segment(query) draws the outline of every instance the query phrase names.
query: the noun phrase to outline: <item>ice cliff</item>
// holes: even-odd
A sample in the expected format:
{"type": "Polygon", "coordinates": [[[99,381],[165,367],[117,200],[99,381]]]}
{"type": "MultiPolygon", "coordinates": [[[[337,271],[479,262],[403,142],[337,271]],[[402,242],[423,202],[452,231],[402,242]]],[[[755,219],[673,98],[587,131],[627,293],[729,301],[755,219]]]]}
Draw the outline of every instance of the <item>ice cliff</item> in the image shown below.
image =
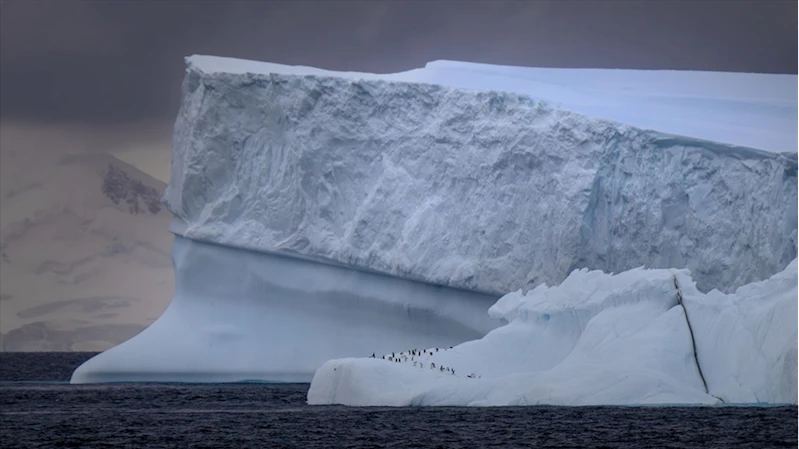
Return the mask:
{"type": "MultiPolygon", "coordinates": [[[[462,89],[505,85],[507,77],[482,79],[449,77],[451,86],[427,83],[443,73],[423,69],[392,75],[336,73],[315,69],[197,56],[188,58],[181,108],[174,128],[171,179],[162,201],[173,214],[175,295],[167,311],[144,332],[88,361],[74,372],[71,382],[144,381],[310,381],[316,371],[310,402],[379,403],[443,403],[454,375],[433,388],[411,371],[398,371],[379,360],[332,362],[316,372],[328,359],[456,345],[469,361],[459,367],[509,382],[501,398],[476,390],[472,401],[457,393],[449,403],[509,403],[534,377],[539,389],[519,401],[586,403],[716,401],[714,394],[743,402],[783,398],[791,360],[782,360],[787,322],[774,321],[789,305],[755,307],[710,289],[727,291],[782,271],[796,256],[797,200],[797,154],[776,153],[658,132],[580,114],[521,93],[462,89]],[[712,369],[700,380],[682,308],[675,307],[675,279],[685,284],[682,300],[705,326],[696,330],[698,358],[710,357],[736,378],[712,369]],[[486,312],[505,292],[534,289],[532,299],[555,292],[569,300],[539,302],[537,308],[507,308],[524,293],[512,293],[486,312]],[[565,391],[592,378],[605,393],[576,397],[565,391]],[[378,388],[410,387],[415,396],[373,396],[368,384],[378,388]],[[718,354],[726,338],[734,338],[749,358],[718,354]],[[587,361],[618,360],[624,370],[605,364],[602,372],[585,370],[587,361]],[[595,282],[595,289],[559,290],[552,286],[564,283],[595,282]],[[612,278],[579,268],[618,273],[641,266],[662,270],[638,270],[612,278]],[[554,382],[570,370],[585,371],[567,384],[554,382]]],[[[526,82],[519,86],[548,88],[541,96],[617,118],[638,109],[618,107],[622,94],[602,94],[585,103],[549,81],[526,82]],[[592,109],[602,98],[615,98],[615,107],[592,109]]],[[[707,112],[712,134],[732,127],[717,114],[730,92],[702,103],[713,107],[677,107],[677,111],[707,112]]],[[[762,134],[771,129],[762,121],[728,135],[736,142],[762,134]]],[[[765,111],[782,111],[781,101],[771,98],[765,111]]],[[[670,121],[666,128],[684,130],[685,122],[670,121]]],[[[655,123],[658,116],[646,113],[642,123],[655,123]]],[[[634,104],[651,105],[644,94],[634,104]]]]}
{"type": "Polygon", "coordinates": [[[555,404],[559,405],[650,404],[797,403],[797,265],[795,259],[786,269],[766,281],[747,285],[728,295],[714,290],[706,295],[698,291],[686,270],[652,270],[636,269],[616,275],[584,270],[574,271],[559,287],[540,286],[526,294],[515,292],[502,297],[488,312],[494,316],[505,318],[510,323],[487,334],[484,338],[448,348],[415,348],[384,361],[382,353],[373,358],[330,360],[317,371],[308,393],[309,404],[340,404],[365,406],[452,405],[469,406],[555,404]]]}
{"type": "Polygon", "coordinates": [[[217,71],[214,58],[189,58],[181,109],[175,126],[171,179],[163,200],[175,217],[173,232],[191,239],[324,261],[424,282],[498,294],[562,281],[573,269],[585,267],[614,273],[642,265],[653,268],[689,268],[702,291],[717,288],[727,291],[778,272],[797,254],[790,238],[797,226],[796,155],[778,154],[651,131],[576,114],[517,93],[469,91],[435,85],[358,77],[217,71]]]}

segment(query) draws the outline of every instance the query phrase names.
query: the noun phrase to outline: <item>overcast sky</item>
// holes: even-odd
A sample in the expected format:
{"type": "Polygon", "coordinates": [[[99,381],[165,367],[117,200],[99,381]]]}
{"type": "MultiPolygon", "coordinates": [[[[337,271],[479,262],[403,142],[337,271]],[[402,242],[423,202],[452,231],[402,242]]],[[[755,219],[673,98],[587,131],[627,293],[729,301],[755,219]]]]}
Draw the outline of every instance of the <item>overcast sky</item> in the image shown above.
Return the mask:
{"type": "Polygon", "coordinates": [[[472,1],[217,1],[2,1],[0,16],[0,118],[90,124],[121,123],[146,120],[172,120],[177,113],[184,56],[197,53],[236,57],[341,70],[392,72],[423,66],[426,61],[442,59],[529,66],[664,69],[797,73],[797,2],[793,0],[718,0],[472,1]]]}

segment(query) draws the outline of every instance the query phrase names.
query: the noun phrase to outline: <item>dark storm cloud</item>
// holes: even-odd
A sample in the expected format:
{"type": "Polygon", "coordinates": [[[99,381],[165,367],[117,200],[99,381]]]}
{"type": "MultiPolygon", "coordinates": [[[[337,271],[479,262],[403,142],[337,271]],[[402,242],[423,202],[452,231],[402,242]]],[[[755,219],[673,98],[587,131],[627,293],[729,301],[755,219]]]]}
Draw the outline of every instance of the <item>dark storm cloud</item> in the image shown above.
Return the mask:
{"type": "Polygon", "coordinates": [[[173,118],[177,110],[184,56],[197,53],[246,58],[340,70],[391,72],[422,66],[427,60],[446,59],[528,66],[714,70],[796,74],[797,66],[797,3],[793,1],[683,1],[679,0],[515,1],[237,1],[219,2],[201,1],[3,1],[0,8],[0,117],[42,121],[101,123],[173,118]]]}

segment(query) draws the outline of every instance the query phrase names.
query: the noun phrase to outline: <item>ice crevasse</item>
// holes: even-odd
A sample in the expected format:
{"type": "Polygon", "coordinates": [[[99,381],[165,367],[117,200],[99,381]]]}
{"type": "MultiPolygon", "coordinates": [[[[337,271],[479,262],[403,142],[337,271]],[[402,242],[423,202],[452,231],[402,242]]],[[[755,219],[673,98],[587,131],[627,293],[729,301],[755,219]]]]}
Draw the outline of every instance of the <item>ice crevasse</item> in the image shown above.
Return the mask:
{"type": "MultiPolygon", "coordinates": [[[[682,361],[655,377],[672,392],[636,402],[697,399],[691,361],[685,355],[684,330],[668,281],[669,268],[686,278],[685,305],[692,319],[691,298],[703,298],[695,313],[713,314],[712,306],[733,314],[735,302],[713,288],[728,292],[783,271],[796,256],[796,153],[777,153],[650,130],[570,111],[517,92],[484,91],[417,82],[434,76],[423,70],[390,75],[350,74],[200,56],[188,58],[182,103],[174,129],[171,180],[162,200],[174,216],[176,293],[164,315],[138,336],[90,360],[74,373],[72,382],[129,381],[308,381],[323,374],[334,358],[439,346],[479,345],[505,334],[535,344],[541,331],[555,350],[523,359],[534,365],[482,374],[481,383],[493,376],[542,376],[580,356],[610,349],[584,347],[581,335],[620,325],[613,320],[634,308],[675,342],[660,342],[662,358],[682,361]],[[636,303],[612,288],[585,313],[577,296],[559,313],[546,312],[539,303],[540,318],[520,321],[513,313],[499,312],[514,292],[489,309],[504,293],[569,282],[572,276],[602,276],[586,269],[618,273],[644,266],[649,269],[616,276],[643,278],[623,288],[626,293],[660,298],[636,303]],[[570,313],[578,317],[578,324],[562,324],[570,313]],[[550,317],[541,329],[530,325],[550,317]]],[[[336,381],[314,381],[309,401],[345,398],[346,377],[336,369],[336,381]]],[[[731,329],[724,323],[694,330],[699,360],[703,345],[731,329]]],[[[366,375],[361,363],[384,370],[380,360],[344,365],[355,376],[366,375]]],[[[700,403],[714,400],[712,375],[706,374],[700,403]]],[[[771,396],[754,389],[743,401],[767,402],[771,396]]],[[[628,337],[658,339],[636,328],[626,330],[628,337]]],[[[650,378],[631,368],[632,377],[643,384],[650,378]]],[[[617,373],[607,366],[605,375],[610,383],[617,373]]],[[[513,350],[496,346],[497,357],[513,350]]],[[[503,402],[489,397],[474,401],[503,402]]]]}

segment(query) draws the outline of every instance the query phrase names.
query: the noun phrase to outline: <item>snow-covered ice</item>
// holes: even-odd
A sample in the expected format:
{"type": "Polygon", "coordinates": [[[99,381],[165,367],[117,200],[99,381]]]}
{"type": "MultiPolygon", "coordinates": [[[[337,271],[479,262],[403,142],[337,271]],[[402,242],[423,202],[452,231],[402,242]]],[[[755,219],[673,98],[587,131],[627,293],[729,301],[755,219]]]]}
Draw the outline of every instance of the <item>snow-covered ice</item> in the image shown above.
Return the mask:
{"type": "Polygon", "coordinates": [[[139,381],[314,381],[308,400],[313,403],[389,404],[614,403],[712,403],[718,400],[778,402],[797,387],[783,382],[797,368],[788,333],[797,331],[785,312],[795,305],[771,294],[772,288],[751,284],[732,296],[720,293],[770,276],[795,265],[797,216],[797,153],[774,153],[744,146],[781,151],[795,133],[795,79],[767,75],[624,71],[562,71],[435,62],[422,69],[391,75],[344,73],[214,57],[188,57],[182,104],[174,130],[171,176],[163,201],[174,216],[176,293],[166,313],[140,335],[84,363],[73,375],[72,382],[139,381]],[[449,373],[372,359],[325,360],[457,345],[429,357],[458,371],[449,373]],[[682,288],[690,320],[699,320],[695,358],[682,306],[676,306],[675,278],[682,288]],[[742,357],[724,348],[729,337],[747,350],[742,357]],[[703,367],[704,383],[697,367],[705,357],[722,369],[703,367]],[[786,141],[784,127],[794,127],[786,141]]]}
{"type": "Polygon", "coordinates": [[[286,75],[267,63],[269,74],[240,72],[257,70],[260,64],[203,58],[189,58],[182,105],[175,127],[171,179],[163,200],[175,217],[173,232],[188,238],[262,251],[303,256],[405,278],[497,294],[562,281],[573,269],[582,267],[617,272],[643,265],[652,268],[689,268],[702,291],[718,288],[727,291],[782,270],[797,254],[789,238],[797,226],[796,154],[785,155],[656,132],[577,114],[516,93],[479,92],[401,81],[310,74],[286,75]]]}
{"type": "Polygon", "coordinates": [[[571,69],[518,67],[451,61],[432,61],[423,68],[393,74],[377,74],[353,72],[339,72],[303,66],[293,66],[229,58],[197,55],[189,58],[190,63],[206,73],[267,73],[347,77],[345,78],[427,83],[473,90],[490,90],[520,93],[544,100],[572,111],[658,131],[772,151],[797,151],[797,75],[661,70],[571,69]]]}
{"type": "Polygon", "coordinates": [[[515,292],[502,297],[489,311],[492,316],[507,319],[509,324],[494,330],[483,338],[446,349],[436,349],[400,363],[368,358],[330,360],[317,371],[308,393],[309,404],[340,404],[362,406],[456,405],[465,406],[554,404],[558,405],[645,404],[797,403],[797,264],[795,259],[785,270],[766,281],[748,285],[729,295],[714,290],[706,295],[697,291],[687,270],[633,270],[614,275],[584,270],[574,271],[559,287],[540,286],[526,294],[515,292]]]}

